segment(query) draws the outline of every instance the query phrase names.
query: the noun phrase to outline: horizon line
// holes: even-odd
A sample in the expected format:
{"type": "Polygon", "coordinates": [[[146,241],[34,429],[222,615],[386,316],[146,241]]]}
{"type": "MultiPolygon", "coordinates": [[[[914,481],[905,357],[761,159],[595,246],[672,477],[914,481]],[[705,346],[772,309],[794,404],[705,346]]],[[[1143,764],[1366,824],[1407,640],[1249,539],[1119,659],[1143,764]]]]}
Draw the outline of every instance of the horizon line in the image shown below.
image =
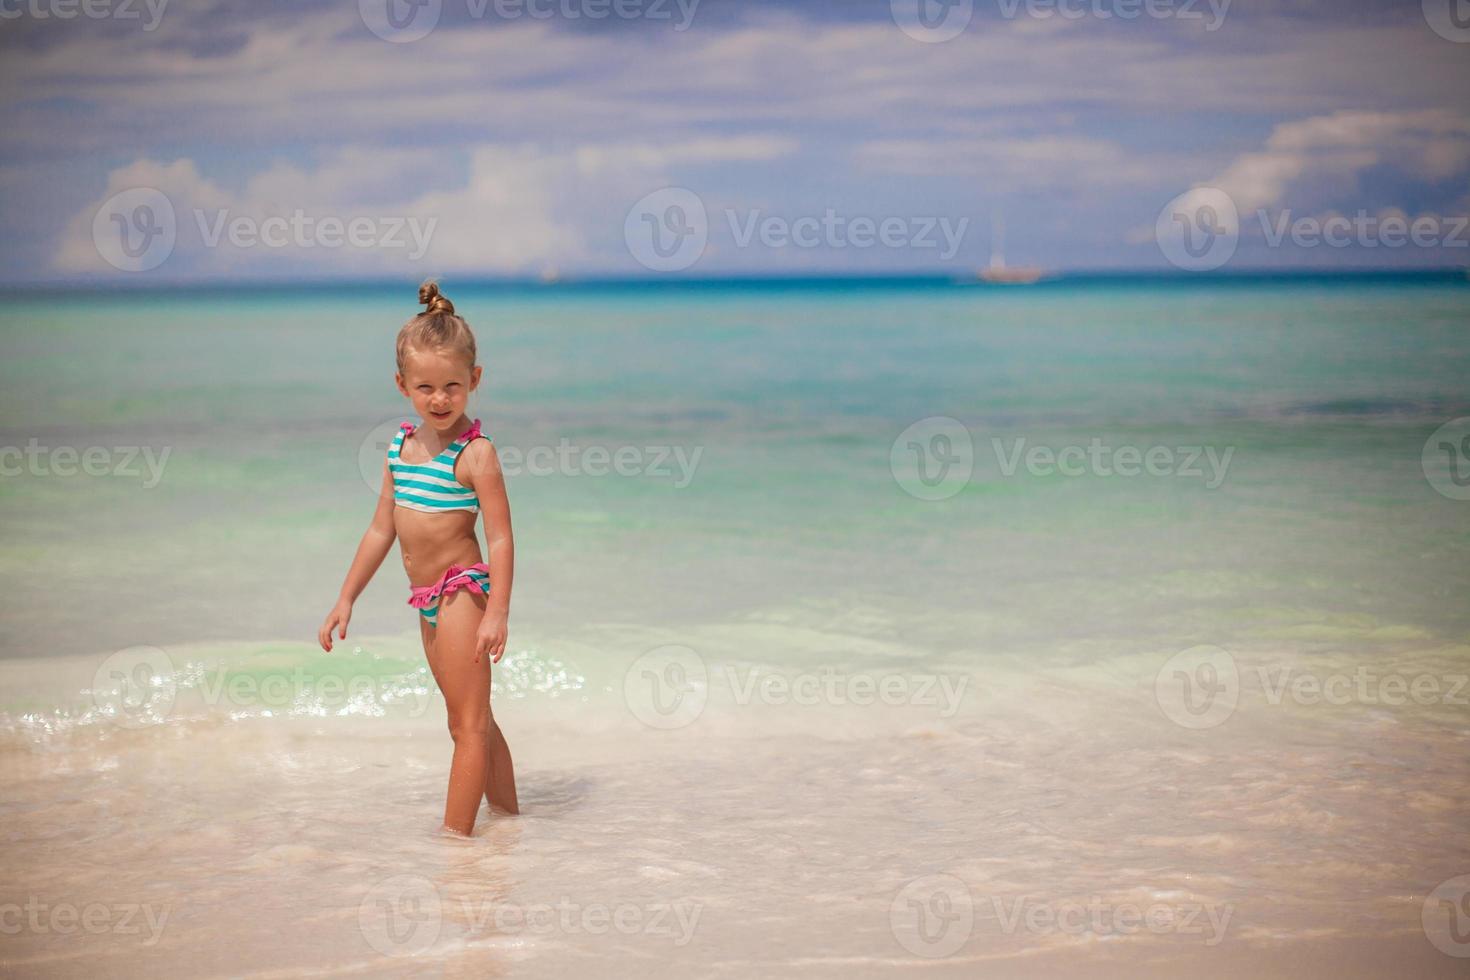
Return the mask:
{"type": "Polygon", "coordinates": [[[1246,279],[1343,279],[1428,278],[1470,281],[1470,264],[1415,267],[1245,267],[1201,272],[1166,268],[1083,268],[1046,270],[1038,282],[1022,284],[984,282],[976,274],[936,271],[900,271],[852,272],[836,270],[794,273],[760,272],[699,275],[673,275],[652,273],[561,275],[549,279],[540,275],[395,276],[391,275],[308,277],[137,279],[129,277],[32,279],[0,283],[0,293],[28,293],[54,289],[91,293],[181,289],[207,290],[236,288],[297,289],[417,284],[429,278],[451,282],[460,287],[529,287],[548,291],[571,287],[686,286],[849,283],[950,285],[1011,290],[1086,280],[1164,280],[1202,283],[1246,279]]]}

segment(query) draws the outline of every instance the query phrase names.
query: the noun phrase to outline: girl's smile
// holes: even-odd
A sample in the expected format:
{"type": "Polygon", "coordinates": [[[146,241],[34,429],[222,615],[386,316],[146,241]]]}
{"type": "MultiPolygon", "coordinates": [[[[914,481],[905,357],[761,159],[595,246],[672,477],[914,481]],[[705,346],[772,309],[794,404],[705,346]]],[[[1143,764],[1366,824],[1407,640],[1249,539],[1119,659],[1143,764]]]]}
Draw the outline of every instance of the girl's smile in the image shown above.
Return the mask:
{"type": "Polygon", "coordinates": [[[437,432],[453,436],[447,430],[455,427],[464,416],[470,394],[477,388],[482,372],[481,367],[466,363],[464,358],[451,352],[408,350],[402,372],[395,379],[401,393],[408,397],[422,419],[437,432]]]}

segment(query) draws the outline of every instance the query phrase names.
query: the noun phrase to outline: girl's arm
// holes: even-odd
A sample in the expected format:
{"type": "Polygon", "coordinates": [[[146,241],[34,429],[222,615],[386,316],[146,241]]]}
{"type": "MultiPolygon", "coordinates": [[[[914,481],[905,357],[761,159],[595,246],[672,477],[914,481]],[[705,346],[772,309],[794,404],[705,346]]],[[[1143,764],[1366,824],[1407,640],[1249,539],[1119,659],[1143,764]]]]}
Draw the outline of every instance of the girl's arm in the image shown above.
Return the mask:
{"type": "Polygon", "coordinates": [[[366,587],[390,550],[396,538],[393,516],[394,501],[391,475],[385,459],[379,501],[370,524],[360,543],[341,590],[336,604],[319,630],[319,642],[324,650],[331,652],[333,630],[338,629],[340,638],[345,639],[353,603],[366,587]]]}
{"type": "Polygon", "coordinates": [[[509,506],[498,456],[490,440],[472,440],[465,450],[471,482],[482,509],[487,546],[490,588],[485,610],[477,636],[476,663],[482,655],[490,655],[492,663],[499,662],[507,644],[508,621],[514,566],[514,547],[509,506]]]}

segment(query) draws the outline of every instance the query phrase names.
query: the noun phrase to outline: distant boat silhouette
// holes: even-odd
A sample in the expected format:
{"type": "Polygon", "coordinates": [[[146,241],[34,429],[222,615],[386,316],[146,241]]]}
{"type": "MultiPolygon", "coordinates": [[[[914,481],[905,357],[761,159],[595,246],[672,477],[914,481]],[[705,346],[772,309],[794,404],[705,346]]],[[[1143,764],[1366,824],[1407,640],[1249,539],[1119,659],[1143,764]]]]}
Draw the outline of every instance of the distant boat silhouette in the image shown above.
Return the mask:
{"type": "Polygon", "coordinates": [[[1045,276],[1045,270],[1035,266],[1007,266],[1004,256],[1004,218],[997,214],[992,220],[992,245],[989,265],[978,272],[978,277],[985,282],[997,284],[1033,284],[1045,276]]]}

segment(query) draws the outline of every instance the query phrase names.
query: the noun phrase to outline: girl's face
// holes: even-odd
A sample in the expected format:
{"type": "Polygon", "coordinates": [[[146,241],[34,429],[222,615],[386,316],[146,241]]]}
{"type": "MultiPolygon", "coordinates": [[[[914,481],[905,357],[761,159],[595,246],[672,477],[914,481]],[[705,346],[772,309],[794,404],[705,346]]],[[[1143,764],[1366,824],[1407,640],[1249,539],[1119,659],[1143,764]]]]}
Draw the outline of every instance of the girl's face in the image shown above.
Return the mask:
{"type": "Polygon", "coordinates": [[[409,350],[403,372],[395,375],[395,380],[401,393],[408,397],[424,423],[441,432],[446,431],[462,417],[467,405],[469,394],[477,388],[482,372],[481,367],[468,365],[463,357],[447,352],[409,350]]]}

